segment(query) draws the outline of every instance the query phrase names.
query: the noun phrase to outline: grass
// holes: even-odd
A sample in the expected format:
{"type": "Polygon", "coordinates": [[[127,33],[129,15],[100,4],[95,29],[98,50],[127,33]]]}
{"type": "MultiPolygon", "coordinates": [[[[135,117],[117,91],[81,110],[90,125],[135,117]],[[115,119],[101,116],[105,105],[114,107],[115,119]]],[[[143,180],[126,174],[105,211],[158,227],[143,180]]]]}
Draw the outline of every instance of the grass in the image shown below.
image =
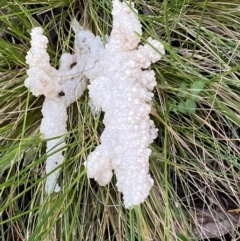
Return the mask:
{"type": "Polygon", "coordinates": [[[218,223],[215,213],[224,213],[238,236],[236,226],[229,216],[231,210],[235,215],[240,205],[239,192],[239,183],[240,167],[239,161],[240,107],[240,79],[240,13],[238,0],[203,1],[187,0],[155,1],[135,1],[144,30],[143,40],[150,36],[164,42],[167,53],[162,61],[153,65],[156,75],[158,84],[154,91],[151,116],[159,130],[159,136],[151,146],[150,171],[155,183],[150,195],[142,205],[127,211],[122,205],[121,195],[115,187],[115,179],[105,187],[100,187],[93,181],[87,180],[83,164],[88,154],[99,142],[99,136],[103,129],[102,115],[97,119],[92,118],[88,102],[88,92],[68,109],[69,119],[68,124],[67,147],[60,179],[62,192],[46,197],[44,193],[44,182],[46,178],[44,171],[45,152],[46,144],[39,134],[39,127],[42,116],[40,110],[44,98],[34,98],[24,86],[27,66],[24,59],[30,46],[29,32],[33,26],[42,26],[50,41],[48,49],[53,66],[58,66],[58,61],[62,51],[72,51],[73,35],[69,28],[69,23],[72,17],[77,15],[80,23],[89,28],[96,34],[103,36],[111,32],[111,1],[58,1],[52,0],[36,4],[35,1],[1,1],[0,27],[4,34],[0,39],[0,201],[0,239],[4,241],[14,240],[45,241],[59,240],[63,241],[78,240],[193,240],[212,237],[202,230],[204,226],[197,214],[197,210],[210,210],[213,223],[218,223]]]}

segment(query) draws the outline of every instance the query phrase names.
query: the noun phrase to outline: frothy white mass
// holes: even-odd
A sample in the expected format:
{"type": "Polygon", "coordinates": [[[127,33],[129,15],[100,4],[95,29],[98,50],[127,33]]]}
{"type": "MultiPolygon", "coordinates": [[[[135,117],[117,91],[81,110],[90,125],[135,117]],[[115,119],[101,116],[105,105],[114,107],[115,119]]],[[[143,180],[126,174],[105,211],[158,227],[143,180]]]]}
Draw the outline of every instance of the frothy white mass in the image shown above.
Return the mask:
{"type": "Polygon", "coordinates": [[[72,21],[72,26],[75,33],[75,54],[64,53],[61,57],[60,62],[60,68],[57,70],[50,65],[50,58],[46,51],[48,42],[47,37],[43,35],[43,30],[39,27],[34,28],[31,32],[31,47],[26,57],[26,61],[30,67],[27,71],[28,77],[25,81],[25,86],[30,88],[31,92],[36,96],[43,95],[46,97],[42,108],[43,117],[40,128],[40,132],[43,134],[43,138],[52,139],[47,141],[47,154],[49,155],[46,161],[46,173],[48,174],[52,172],[47,178],[46,183],[46,192],[50,194],[53,190],[57,192],[61,189],[56,183],[60,170],[58,167],[64,160],[62,153],[66,144],[63,136],[67,133],[66,127],[67,115],[67,107],[81,97],[87,85],[87,80],[83,73],[87,65],[89,69],[92,68],[94,64],[94,59],[98,52],[103,46],[99,37],[95,37],[90,31],[82,29],[75,19],[72,21]]]}
{"type": "Polygon", "coordinates": [[[151,92],[156,84],[154,71],[146,69],[154,62],[160,60],[162,54],[164,54],[164,49],[162,44],[155,40],[147,39],[148,44],[138,46],[141,38],[141,24],[137,17],[132,4],[132,10],[126,3],[115,0],[113,3],[113,29],[104,50],[100,52],[99,60],[94,68],[85,73],[91,82],[88,87],[91,100],[96,109],[101,109],[105,112],[104,119],[105,129],[101,136],[101,143],[89,156],[85,164],[87,168],[87,174],[89,178],[93,178],[101,185],[105,185],[111,181],[113,169],[117,178],[117,186],[119,191],[123,193],[124,205],[128,208],[139,204],[145,200],[153,184],[153,180],[149,174],[149,158],[151,151],[148,147],[157,135],[157,131],[152,120],[150,120],[149,115],[151,108],[149,104],[153,96],[151,92]]]}
{"type": "MultiPolygon", "coordinates": [[[[100,37],[93,35],[90,31],[82,29],[75,19],[72,23],[72,27],[75,33],[75,54],[62,54],[59,71],[50,66],[49,57],[46,51],[48,40],[43,34],[41,28],[33,28],[31,35],[32,39],[31,46],[26,59],[30,67],[27,72],[28,76],[24,84],[37,96],[43,94],[46,98],[42,109],[43,117],[40,129],[46,139],[58,137],[47,141],[47,154],[55,153],[48,157],[46,164],[46,173],[52,172],[64,159],[62,152],[65,146],[64,136],[66,133],[67,107],[81,96],[86,87],[86,76],[90,83],[88,89],[94,111],[104,110],[104,120],[105,129],[101,136],[101,144],[89,155],[85,164],[89,178],[93,178],[101,185],[105,185],[110,182],[114,171],[116,175],[118,190],[123,193],[124,205],[128,208],[139,204],[145,200],[153,184],[153,180],[149,174],[149,157],[151,153],[149,146],[157,135],[157,130],[149,116],[151,110],[150,103],[153,96],[152,91],[156,84],[154,71],[149,70],[150,64],[160,60],[164,52],[163,45],[158,41],[148,38],[145,45],[139,45],[142,33],[142,26],[137,17],[137,11],[132,3],[113,0],[113,28],[110,36],[104,47],[100,37]],[[72,68],[70,66],[75,63],[77,64],[72,68]]],[[[46,187],[48,193],[52,191],[59,174],[59,168],[48,177],[46,187]]],[[[59,186],[55,186],[55,191],[59,191],[59,186]]]]}

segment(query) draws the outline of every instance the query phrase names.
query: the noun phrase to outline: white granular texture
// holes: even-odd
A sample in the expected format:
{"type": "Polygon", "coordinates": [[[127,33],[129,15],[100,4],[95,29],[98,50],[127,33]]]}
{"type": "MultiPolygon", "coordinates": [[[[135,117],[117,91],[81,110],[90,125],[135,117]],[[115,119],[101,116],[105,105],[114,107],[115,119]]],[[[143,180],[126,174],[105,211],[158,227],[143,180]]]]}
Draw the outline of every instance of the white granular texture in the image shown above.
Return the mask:
{"type": "Polygon", "coordinates": [[[64,159],[62,153],[66,145],[64,137],[67,132],[66,125],[67,117],[67,107],[81,97],[87,85],[87,80],[83,73],[86,68],[93,68],[95,61],[95,57],[103,46],[99,37],[95,37],[90,31],[82,29],[75,19],[72,21],[72,26],[75,33],[75,54],[64,53],[61,57],[59,71],[50,65],[50,58],[46,51],[48,42],[48,39],[43,34],[42,28],[38,27],[34,28],[31,32],[31,49],[27,52],[26,61],[29,66],[27,71],[28,77],[25,81],[25,86],[30,88],[31,92],[36,96],[42,95],[46,96],[42,109],[43,118],[40,127],[40,131],[45,139],[52,139],[47,141],[47,150],[48,157],[46,161],[46,172],[48,175],[45,188],[47,193],[51,193],[53,191],[58,192],[60,188],[57,182],[60,170],[59,165],[61,165],[64,159]]]}
{"type": "Polygon", "coordinates": [[[149,116],[151,109],[149,103],[154,95],[151,92],[156,84],[154,71],[145,69],[150,67],[151,63],[158,61],[164,53],[163,45],[156,40],[148,39],[148,44],[139,47],[141,32],[141,24],[137,17],[136,12],[130,9],[125,2],[122,3],[117,0],[113,0],[113,29],[104,50],[100,54],[99,60],[96,64],[95,68],[88,70],[85,74],[90,80],[90,84],[88,87],[91,100],[96,109],[101,109],[105,112],[104,121],[105,129],[101,136],[101,144],[89,155],[85,164],[87,169],[87,174],[89,178],[93,178],[101,185],[105,185],[110,182],[114,169],[117,179],[117,186],[119,191],[123,193],[124,204],[127,209],[143,202],[149,194],[150,189],[153,185],[153,180],[149,174],[149,157],[151,153],[149,146],[157,135],[157,130],[149,116]]]}

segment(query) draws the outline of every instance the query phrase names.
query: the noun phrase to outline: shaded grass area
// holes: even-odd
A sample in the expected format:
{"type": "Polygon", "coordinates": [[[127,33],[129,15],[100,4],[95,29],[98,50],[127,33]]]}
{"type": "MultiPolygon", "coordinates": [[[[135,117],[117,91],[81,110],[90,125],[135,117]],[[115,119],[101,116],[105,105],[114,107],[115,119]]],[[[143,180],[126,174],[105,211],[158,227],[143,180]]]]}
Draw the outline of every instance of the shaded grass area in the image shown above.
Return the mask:
{"type": "Polygon", "coordinates": [[[88,103],[88,92],[68,109],[69,118],[68,123],[67,147],[60,179],[62,192],[47,197],[44,193],[46,146],[39,133],[39,126],[42,116],[40,110],[44,98],[34,98],[23,85],[26,75],[27,66],[24,58],[30,46],[30,29],[35,26],[43,26],[50,41],[48,49],[53,67],[57,67],[60,55],[65,51],[72,52],[73,36],[69,26],[70,19],[76,15],[82,25],[89,28],[96,34],[103,36],[111,32],[111,1],[50,1],[37,4],[33,1],[20,1],[5,2],[1,7],[0,23],[3,34],[0,40],[0,201],[0,239],[4,241],[15,240],[175,240],[193,240],[214,237],[208,233],[211,221],[216,230],[220,230],[216,237],[232,231],[229,227],[225,230],[218,224],[223,220],[236,231],[228,235],[237,237],[237,226],[229,215],[236,215],[240,204],[239,195],[239,175],[240,171],[239,158],[240,145],[239,141],[240,125],[239,113],[240,39],[240,20],[239,1],[177,1],[135,1],[144,30],[143,41],[150,36],[163,42],[167,52],[162,61],[153,65],[156,75],[158,84],[154,91],[151,116],[159,130],[159,135],[151,147],[150,171],[155,183],[148,199],[142,205],[131,210],[126,210],[122,205],[121,194],[117,192],[114,179],[107,187],[101,187],[91,180],[87,180],[83,164],[89,152],[99,143],[99,136],[104,128],[101,115],[96,120],[92,117],[88,103]],[[200,220],[208,217],[207,225],[200,220]],[[210,212],[209,217],[203,212],[210,212]]]}

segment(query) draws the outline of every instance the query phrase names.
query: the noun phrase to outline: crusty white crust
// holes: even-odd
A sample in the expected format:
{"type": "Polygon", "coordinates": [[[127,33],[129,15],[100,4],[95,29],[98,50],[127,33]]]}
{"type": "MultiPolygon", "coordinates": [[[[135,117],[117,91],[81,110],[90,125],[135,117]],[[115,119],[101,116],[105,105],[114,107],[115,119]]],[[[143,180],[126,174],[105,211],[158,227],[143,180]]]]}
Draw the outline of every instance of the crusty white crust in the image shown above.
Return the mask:
{"type": "Polygon", "coordinates": [[[152,70],[146,70],[150,64],[159,60],[164,52],[163,45],[156,40],[148,39],[149,44],[139,45],[141,34],[141,24],[136,15],[136,10],[130,8],[125,2],[121,2],[113,0],[113,29],[104,50],[100,54],[99,60],[94,69],[94,79],[90,69],[85,75],[90,78],[89,94],[93,104],[97,109],[101,109],[105,112],[104,119],[105,129],[101,136],[101,144],[89,155],[85,164],[87,168],[87,174],[89,178],[93,178],[101,185],[105,185],[111,181],[113,169],[116,175],[118,190],[123,193],[124,204],[126,208],[138,205],[146,199],[153,184],[153,180],[149,174],[149,157],[151,153],[149,146],[157,135],[157,130],[149,116],[151,109],[149,103],[154,95],[151,92],[156,84],[155,75],[152,70]]]}

